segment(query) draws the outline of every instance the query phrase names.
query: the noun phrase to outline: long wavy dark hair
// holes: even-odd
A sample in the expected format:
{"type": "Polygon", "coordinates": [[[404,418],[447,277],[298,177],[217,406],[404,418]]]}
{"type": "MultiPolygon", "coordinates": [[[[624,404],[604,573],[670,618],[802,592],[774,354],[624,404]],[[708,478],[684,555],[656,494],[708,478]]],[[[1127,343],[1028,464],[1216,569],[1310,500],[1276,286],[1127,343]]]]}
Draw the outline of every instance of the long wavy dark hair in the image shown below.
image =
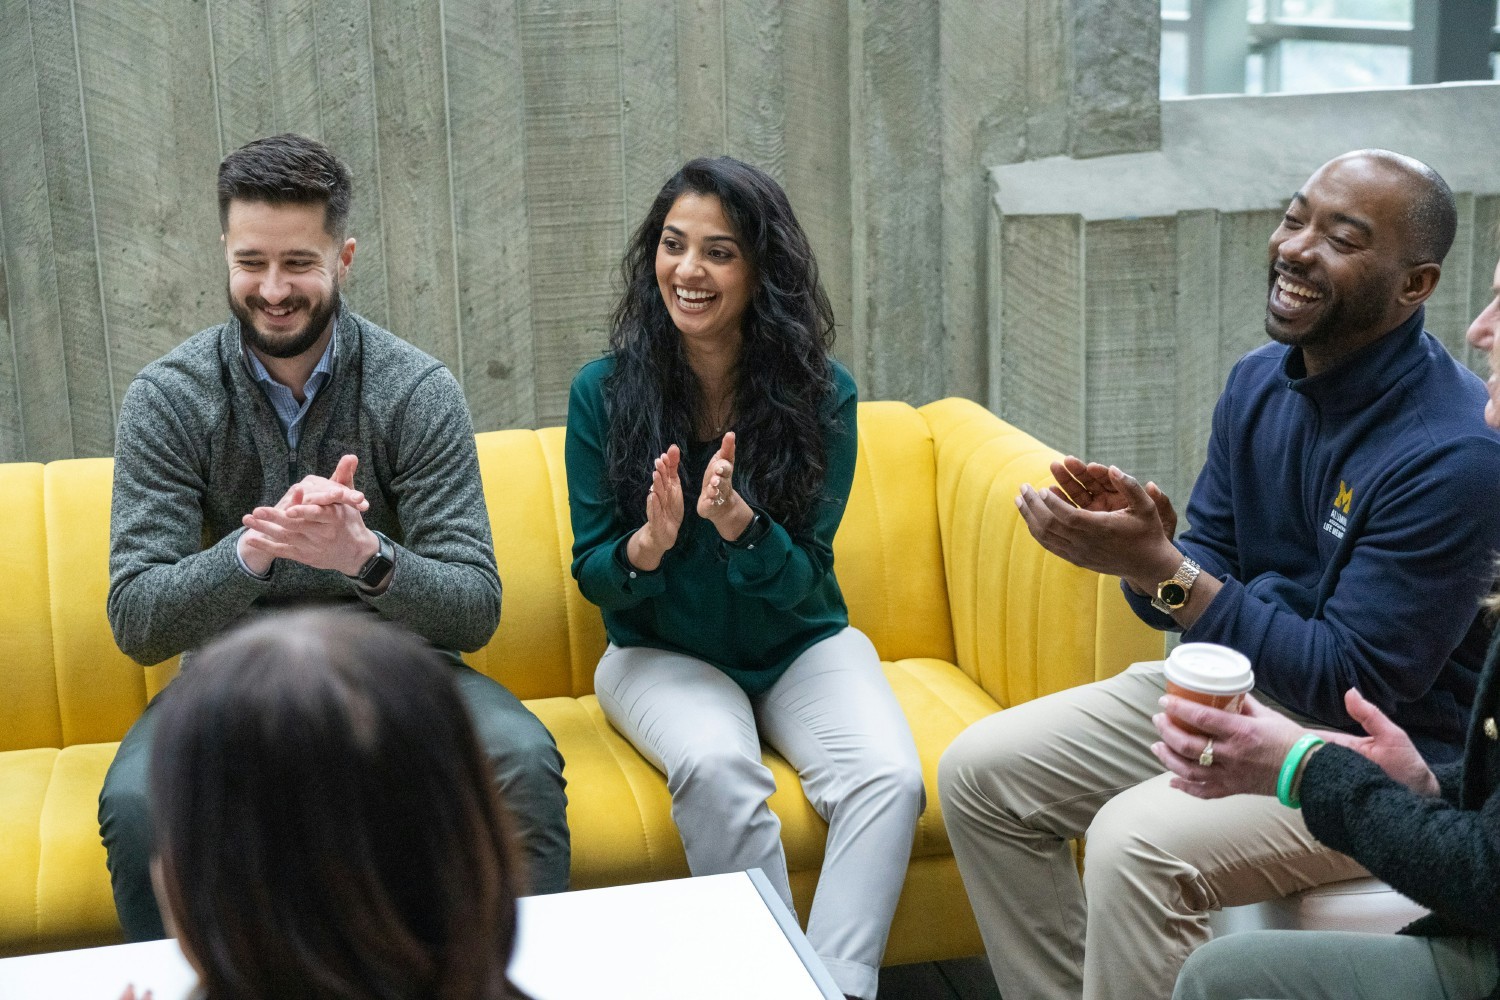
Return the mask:
{"type": "MultiPolygon", "coordinates": [[[[666,218],[675,201],[685,193],[717,197],[751,267],[754,288],[742,320],[742,345],[731,402],[737,441],[735,488],[793,533],[807,526],[819,501],[826,472],[823,406],[833,388],[831,352],[835,320],[808,240],[780,186],[762,170],[730,157],[692,159],[666,182],[630,242],[621,265],[624,291],[613,314],[610,350],[616,364],[604,387],[610,410],[608,478],[622,516],[633,523],[645,520],[641,499],[649,489],[653,460],[674,442],[685,450],[703,413],[704,397],[656,282],[655,261],[666,218]]],[[[684,464],[682,474],[688,499],[699,493],[684,464]]]]}
{"type": "Polygon", "coordinates": [[[418,637],[369,615],[320,610],[262,619],[207,646],[163,696],[151,764],[151,804],[162,909],[201,977],[199,995],[212,1000],[506,1000],[519,996],[506,975],[515,935],[519,867],[487,762],[449,667],[418,637]]]}

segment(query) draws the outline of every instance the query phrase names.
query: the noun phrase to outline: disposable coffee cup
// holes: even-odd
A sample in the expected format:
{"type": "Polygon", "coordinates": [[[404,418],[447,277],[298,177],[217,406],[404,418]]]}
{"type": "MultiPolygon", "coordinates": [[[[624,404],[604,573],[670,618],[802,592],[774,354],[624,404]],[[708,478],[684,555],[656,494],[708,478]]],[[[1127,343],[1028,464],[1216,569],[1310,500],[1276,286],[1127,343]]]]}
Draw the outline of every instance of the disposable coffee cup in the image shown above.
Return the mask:
{"type": "MultiPolygon", "coordinates": [[[[1238,712],[1245,694],[1254,688],[1254,674],[1249,659],[1237,650],[1212,643],[1182,643],[1172,650],[1165,663],[1166,691],[1171,695],[1231,712],[1238,712]]],[[[1202,732],[1174,717],[1180,727],[1195,733],[1202,732]]]]}

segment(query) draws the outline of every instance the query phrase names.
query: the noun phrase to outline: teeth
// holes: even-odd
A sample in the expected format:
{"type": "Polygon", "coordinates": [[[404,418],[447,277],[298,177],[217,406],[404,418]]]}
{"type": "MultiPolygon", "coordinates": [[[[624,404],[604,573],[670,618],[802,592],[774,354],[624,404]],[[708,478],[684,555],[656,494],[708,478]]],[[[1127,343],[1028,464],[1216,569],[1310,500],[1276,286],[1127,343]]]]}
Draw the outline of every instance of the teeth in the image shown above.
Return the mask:
{"type": "Polygon", "coordinates": [[[1306,299],[1322,299],[1322,294],[1306,286],[1291,281],[1285,277],[1278,275],[1277,286],[1284,291],[1306,299]]]}
{"type": "Polygon", "coordinates": [[[289,315],[293,310],[287,307],[267,307],[263,310],[270,315],[279,317],[289,315]]]}
{"type": "Polygon", "coordinates": [[[679,298],[692,302],[704,302],[714,297],[716,293],[706,290],[677,287],[674,290],[679,298]]]}

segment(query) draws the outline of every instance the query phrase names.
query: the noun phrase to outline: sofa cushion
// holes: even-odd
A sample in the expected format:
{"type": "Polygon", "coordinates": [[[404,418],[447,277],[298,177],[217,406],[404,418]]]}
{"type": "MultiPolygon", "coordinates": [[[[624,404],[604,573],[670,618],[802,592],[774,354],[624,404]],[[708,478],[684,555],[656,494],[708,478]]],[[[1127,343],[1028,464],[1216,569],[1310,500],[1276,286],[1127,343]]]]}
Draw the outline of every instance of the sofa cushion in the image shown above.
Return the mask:
{"type": "Polygon", "coordinates": [[[52,642],[43,497],[43,464],[0,464],[0,497],[4,498],[7,516],[0,524],[0,580],[5,581],[5,598],[0,603],[0,669],[5,695],[0,701],[0,751],[63,746],[63,736],[52,642]]]}
{"type": "Polygon", "coordinates": [[[47,948],[85,947],[119,941],[121,935],[105,870],[106,855],[98,834],[97,807],[99,790],[118,743],[104,743],[0,753],[0,898],[8,903],[0,909],[0,954],[24,954],[44,942],[47,948]],[[31,900],[30,907],[11,906],[15,900],[31,900]]]}
{"type": "MultiPolygon", "coordinates": [[[[549,698],[527,703],[554,735],[566,761],[565,773],[571,789],[587,789],[587,795],[570,794],[569,823],[573,832],[573,887],[588,888],[628,881],[681,877],[688,873],[681,843],[670,816],[670,798],[664,778],[610,726],[593,695],[577,699],[549,698]]],[[[950,852],[937,795],[936,776],[940,753],[965,726],[997,710],[995,702],[949,662],[915,657],[883,665],[910,723],[921,758],[927,802],[913,849],[914,857],[947,856],[950,852]]],[[[770,803],[782,823],[782,836],[790,871],[816,870],[822,863],[826,826],[803,796],[794,770],[776,753],[767,749],[762,756],[778,784],[770,803]]]]}

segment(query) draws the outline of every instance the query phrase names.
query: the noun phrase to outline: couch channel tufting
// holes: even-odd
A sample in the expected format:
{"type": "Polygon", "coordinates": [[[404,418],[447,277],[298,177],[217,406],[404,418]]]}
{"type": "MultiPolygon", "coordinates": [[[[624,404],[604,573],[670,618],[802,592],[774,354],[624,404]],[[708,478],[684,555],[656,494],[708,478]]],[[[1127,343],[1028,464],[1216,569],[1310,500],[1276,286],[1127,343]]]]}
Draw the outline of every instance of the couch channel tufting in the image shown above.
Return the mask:
{"type": "MultiPolygon", "coordinates": [[[[1137,621],[1117,592],[1117,580],[1082,571],[1048,555],[1030,538],[1012,502],[1022,482],[1045,483],[1055,452],[971,402],[950,398],[918,408],[895,402],[862,403],[855,485],[835,547],[837,572],[852,619],[873,641],[916,735],[928,793],[886,958],[887,965],[977,954],[983,949],[947,841],[935,784],[938,760],[950,741],[972,721],[1038,695],[1111,675],[1134,661],[1161,657],[1162,638],[1137,621]]],[[[8,515],[0,524],[0,579],[7,581],[0,625],[0,956],[120,941],[96,819],[98,792],[118,741],[145,705],[175,675],[177,660],[142,668],[116,649],[105,614],[112,460],[104,458],[0,465],[0,494],[8,515]]],[[[606,642],[599,611],[582,598],[568,573],[571,546],[561,428],[481,433],[476,437],[504,594],[501,628],[469,662],[514,690],[555,734],[566,761],[575,889],[688,875],[663,778],[608,726],[592,693],[592,672],[606,642]]],[[[781,820],[794,893],[804,915],[817,877],[826,828],[801,794],[795,774],[778,756],[765,752],[778,781],[771,805],[781,820]]]]}

